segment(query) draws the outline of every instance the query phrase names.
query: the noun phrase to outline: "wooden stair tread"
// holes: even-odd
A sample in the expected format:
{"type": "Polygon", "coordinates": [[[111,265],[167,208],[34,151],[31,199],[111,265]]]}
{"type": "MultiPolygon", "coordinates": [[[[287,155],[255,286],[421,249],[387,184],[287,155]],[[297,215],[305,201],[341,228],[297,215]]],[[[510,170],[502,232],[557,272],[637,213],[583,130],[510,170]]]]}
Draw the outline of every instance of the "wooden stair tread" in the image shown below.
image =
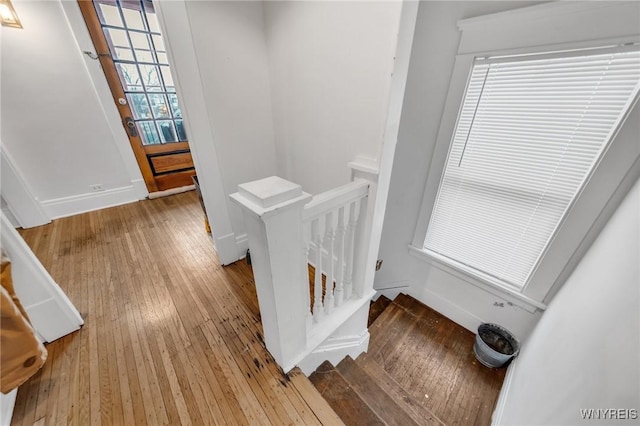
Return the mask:
{"type": "Polygon", "coordinates": [[[400,293],[392,302],[406,310],[408,312],[414,315],[419,315],[424,313],[424,311],[434,314],[443,318],[446,318],[441,314],[414,298],[405,294],[400,293]]]}
{"type": "Polygon", "coordinates": [[[309,376],[310,380],[344,423],[346,426],[373,425],[384,425],[385,423],[378,416],[361,398],[340,373],[326,360],[314,373],[309,376]]]}
{"type": "Polygon", "coordinates": [[[378,366],[371,364],[369,369],[347,356],[336,368],[351,385],[360,396],[386,424],[399,426],[408,425],[441,426],[443,425],[434,415],[414,401],[412,397],[407,393],[389,376],[378,366]]]}
{"type": "Polygon", "coordinates": [[[321,424],[332,425],[339,425],[343,424],[342,420],[327,402],[317,389],[305,376],[300,369],[296,367],[286,375],[290,378],[290,382],[303,397],[321,424]]]}
{"type": "MultiPolygon", "coordinates": [[[[397,303],[395,299],[377,319],[369,329],[370,335],[370,340],[369,351],[366,357],[371,358],[391,347],[395,347],[410,334],[415,331],[416,327],[425,326],[419,321],[424,317],[430,314],[432,310],[417,309],[420,307],[411,307],[408,302],[397,303]]],[[[397,299],[405,295],[399,295],[397,299]]]]}
{"type": "Polygon", "coordinates": [[[391,376],[378,364],[371,360],[365,359],[359,360],[361,368],[391,397],[400,405],[412,419],[423,425],[445,425],[442,421],[424,405],[422,404],[408,392],[391,376]]]}
{"type": "Polygon", "coordinates": [[[379,298],[371,303],[368,320],[368,327],[370,327],[375,321],[393,301],[382,294],[379,298]]]}
{"type": "MultiPolygon", "coordinates": [[[[351,387],[351,395],[365,405],[386,424],[441,426],[445,424],[476,425],[488,425],[504,378],[505,369],[488,369],[477,362],[472,353],[474,334],[413,298],[401,293],[397,298],[388,305],[369,327],[370,337],[368,354],[361,354],[355,361],[347,357],[334,370],[329,363],[333,375],[325,380],[330,381],[336,378],[351,387]]],[[[348,413],[333,405],[329,403],[346,424],[369,424],[365,418],[348,413]]]]}

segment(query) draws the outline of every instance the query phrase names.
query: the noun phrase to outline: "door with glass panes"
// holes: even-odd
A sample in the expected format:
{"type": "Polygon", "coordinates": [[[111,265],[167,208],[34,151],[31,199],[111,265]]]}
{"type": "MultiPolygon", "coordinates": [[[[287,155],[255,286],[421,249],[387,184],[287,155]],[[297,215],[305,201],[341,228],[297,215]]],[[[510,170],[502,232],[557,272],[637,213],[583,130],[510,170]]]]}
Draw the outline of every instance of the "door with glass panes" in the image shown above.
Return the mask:
{"type": "Polygon", "coordinates": [[[149,192],[155,192],[190,185],[195,172],[181,111],[162,36],[153,4],[150,0],[79,0],[79,4],[115,102],[149,192]]]}

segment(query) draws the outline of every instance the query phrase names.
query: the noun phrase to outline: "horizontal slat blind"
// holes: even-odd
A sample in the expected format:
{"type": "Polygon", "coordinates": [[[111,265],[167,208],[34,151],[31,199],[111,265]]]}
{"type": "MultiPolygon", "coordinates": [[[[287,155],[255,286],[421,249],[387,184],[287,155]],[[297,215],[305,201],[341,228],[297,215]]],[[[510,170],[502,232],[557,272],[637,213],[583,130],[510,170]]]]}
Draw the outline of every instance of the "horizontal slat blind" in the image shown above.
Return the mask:
{"type": "Polygon", "coordinates": [[[561,220],[611,138],[613,133],[639,89],[640,73],[640,52],[634,50],[591,53],[587,52],[582,56],[543,58],[528,57],[506,61],[481,60],[473,66],[425,241],[425,248],[464,266],[493,277],[519,290],[523,288],[561,220]]]}

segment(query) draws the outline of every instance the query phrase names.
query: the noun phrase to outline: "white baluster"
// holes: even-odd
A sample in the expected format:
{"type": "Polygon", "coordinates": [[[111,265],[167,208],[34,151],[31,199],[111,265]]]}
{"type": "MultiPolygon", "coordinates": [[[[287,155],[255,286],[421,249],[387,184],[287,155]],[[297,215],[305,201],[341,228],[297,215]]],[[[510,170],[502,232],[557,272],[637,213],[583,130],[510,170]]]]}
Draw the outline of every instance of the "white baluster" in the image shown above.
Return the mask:
{"type": "Polygon", "coordinates": [[[357,219],[356,210],[357,202],[351,202],[349,208],[349,218],[346,230],[345,241],[345,251],[346,263],[344,283],[344,298],[348,299],[351,297],[353,289],[353,272],[354,250],[355,250],[354,243],[355,230],[357,225],[357,219]]]}
{"type": "Polygon", "coordinates": [[[303,243],[302,250],[304,262],[302,266],[303,268],[302,275],[304,278],[304,285],[306,289],[305,294],[306,292],[307,298],[305,308],[307,312],[307,320],[309,321],[312,317],[311,299],[310,290],[309,264],[308,260],[311,243],[311,232],[310,228],[309,223],[303,223],[303,243]]]}
{"type": "Polygon", "coordinates": [[[344,216],[344,207],[339,207],[337,215],[338,215],[337,226],[335,235],[336,253],[337,260],[336,261],[336,268],[337,272],[336,277],[335,300],[335,306],[341,306],[344,298],[344,272],[345,267],[344,250],[344,239],[345,235],[344,216]]]}
{"type": "Polygon", "coordinates": [[[335,235],[333,219],[333,212],[328,212],[325,217],[325,233],[324,242],[327,248],[328,256],[326,272],[325,295],[324,305],[325,307],[325,313],[330,314],[334,307],[334,283],[335,279],[334,258],[334,241],[335,235]]]}
{"type": "Polygon", "coordinates": [[[321,234],[319,229],[320,227],[319,219],[314,219],[311,226],[314,245],[316,250],[315,265],[314,294],[313,317],[315,323],[320,322],[323,316],[322,289],[322,253],[323,243],[321,234]]]}

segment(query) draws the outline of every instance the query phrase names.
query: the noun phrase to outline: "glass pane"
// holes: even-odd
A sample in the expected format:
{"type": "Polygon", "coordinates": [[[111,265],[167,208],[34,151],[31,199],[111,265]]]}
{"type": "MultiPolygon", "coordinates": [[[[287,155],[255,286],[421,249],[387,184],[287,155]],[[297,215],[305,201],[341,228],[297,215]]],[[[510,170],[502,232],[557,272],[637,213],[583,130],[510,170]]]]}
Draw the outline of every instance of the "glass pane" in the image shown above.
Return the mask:
{"type": "Polygon", "coordinates": [[[132,29],[145,30],[141,14],[138,10],[135,10],[127,8],[122,9],[126,24],[128,28],[132,29]]]}
{"type": "Polygon", "coordinates": [[[125,91],[143,91],[143,87],[141,83],[141,79],[137,68],[135,64],[117,63],[115,65],[120,77],[121,82],[125,91]]]}
{"type": "Polygon", "coordinates": [[[150,65],[140,65],[140,70],[142,77],[142,81],[147,91],[161,91],[162,89],[157,68],[156,66],[150,65]]]}
{"type": "Polygon", "coordinates": [[[116,67],[142,141],[144,145],[167,143],[187,140],[182,114],[175,91],[175,83],[168,62],[168,56],[153,3],[149,0],[94,0],[116,67]]]}
{"type": "Polygon", "coordinates": [[[160,67],[162,75],[162,76],[166,90],[167,91],[171,92],[175,92],[175,88],[171,72],[168,66],[162,66],[160,67]]]}
{"type": "Polygon", "coordinates": [[[149,23],[149,31],[157,33],[160,33],[160,29],[158,21],[156,16],[155,13],[151,13],[147,12],[146,14],[148,25],[149,23]]]}
{"type": "Polygon", "coordinates": [[[142,62],[155,62],[152,54],[147,35],[144,33],[133,32],[129,32],[129,35],[134,48],[137,61],[142,62]]]}
{"type": "Polygon", "coordinates": [[[172,121],[158,121],[158,127],[160,131],[160,135],[163,143],[172,142],[177,142],[176,134],[174,128],[172,121]]]}
{"type": "Polygon", "coordinates": [[[160,94],[148,94],[149,100],[151,104],[152,110],[155,118],[170,118],[170,116],[167,104],[166,97],[160,94]]]}
{"type": "Polygon", "coordinates": [[[131,47],[125,31],[118,29],[105,28],[104,30],[105,36],[111,52],[114,59],[120,59],[127,60],[133,56],[131,52],[131,47]]]}
{"type": "Polygon", "coordinates": [[[175,120],[175,124],[178,136],[178,140],[181,141],[187,141],[187,139],[186,132],[184,127],[183,120],[175,120]]]}
{"type": "Polygon", "coordinates": [[[131,49],[119,48],[115,48],[115,54],[114,59],[117,59],[129,61],[135,61],[132,50],[131,49]]]}
{"type": "Polygon", "coordinates": [[[128,101],[130,107],[133,112],[134,118],[139,119],[148,119],[152,118],[151,110],[148,103],[146,96],[143,94],[127,94],[128,101]]]}
{"type": "Polygon", "coordinates": [[[168,64],[168,58],[166,53],[162,52],[156,52],[158,63],[163,64],[168,64]]]}
{"type": "Polygon", "coordinates": [[[176,118],[182,118],[182,115],[181,110],[178,103],[178,99],[176,94],[170,94],[168,95],[169,101],[173,115],[176,118]]]}
{"type": "Polygon", "coordinates": [[[162,52],[166,52],[163,39],[161,35],[157,34],[153,34],[152,37],[154,45],[156,51],[162,52]]]}
{"type": "Polygon", "coordinates": [[[161,143],[155,126],[153,121],[144,121],[142,122],[137,122],[138,129],[142,139],[142,143],[145,145],[153,144],[157,144],[161,143]]]}
{"type": "Polygon", "coordinates": [[[117,7],[115,5],[115,0],[112,4],[104,4],[105,2],[98,3],[98,13],[100,20],[103,24],[112,26],[123,27],[122,21],[117,7]]]}

